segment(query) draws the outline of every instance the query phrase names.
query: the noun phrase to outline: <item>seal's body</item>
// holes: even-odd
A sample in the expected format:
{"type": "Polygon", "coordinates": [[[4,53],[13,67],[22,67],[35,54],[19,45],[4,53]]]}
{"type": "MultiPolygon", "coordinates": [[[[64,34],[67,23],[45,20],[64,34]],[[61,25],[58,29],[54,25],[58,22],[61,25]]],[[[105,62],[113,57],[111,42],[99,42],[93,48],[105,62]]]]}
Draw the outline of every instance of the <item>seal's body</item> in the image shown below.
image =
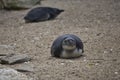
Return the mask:
{"type": "Polygon", "coordinates": [[[83,47],[83,43],[82,43],[81,39],[74,35],[70,34],[66,34],[64,35],[63,35],[57,38],[53,43],[51,49],[51,54],[53,57],[64,58],[73,58],[80,57],[84,51],[83,47]]]}
{"type": "Polygon", "coordinates": [[[56,18],[60,13],[64,11],[65,10],[58,9],[58,8],[44,7],[39,7],[35,8],[29,11],[25,17],[24,16],[25,22],[36,22],[48,20],[56,18]]]}

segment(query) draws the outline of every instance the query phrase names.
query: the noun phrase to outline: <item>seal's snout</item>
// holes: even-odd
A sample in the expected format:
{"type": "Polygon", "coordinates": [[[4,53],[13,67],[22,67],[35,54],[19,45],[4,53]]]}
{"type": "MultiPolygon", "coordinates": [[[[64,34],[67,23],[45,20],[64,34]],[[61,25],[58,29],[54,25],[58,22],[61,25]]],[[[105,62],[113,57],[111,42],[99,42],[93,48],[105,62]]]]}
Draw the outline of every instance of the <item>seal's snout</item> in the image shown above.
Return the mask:
{"type": "Polygon", "coordinates": [[[65,40],[65,41],[67,45],[72,45],[73,43],[73,41],[71,40],[65,40]]]}
{"type": "Polygon", "coordinates": [[[60,12],[64,12],[64,10],[60,10],[60,12]]]}
{"type": "Polygon", "coordinates": [[[59,14],[65,11],[62,9],[57,9],[56,13],[59,14]]]}
{"type": "Polygon", "coordinates": [[[69,45],[70,44],[74,44],[74,41],[72,40],[68,40],[69,45]]]}

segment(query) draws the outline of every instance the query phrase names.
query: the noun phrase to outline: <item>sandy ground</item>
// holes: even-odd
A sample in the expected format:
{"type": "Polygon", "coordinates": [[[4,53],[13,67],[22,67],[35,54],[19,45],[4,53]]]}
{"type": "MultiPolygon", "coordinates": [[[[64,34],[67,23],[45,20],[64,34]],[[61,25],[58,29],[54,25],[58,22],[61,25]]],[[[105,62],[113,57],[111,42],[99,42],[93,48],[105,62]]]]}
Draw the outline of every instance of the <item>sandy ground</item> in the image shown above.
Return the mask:
{"type": "MultiPolygon", "coordinates": [[[[42,1],[42,5],[40,6],[48,6],[55,7],[63,9],[66,11],[61,14],[54,20],[36,23],[33,23],[25,24],[23,18],[25,15],[29,10],[17,11],[3,11],[5,10],[0,11],[0,45],[7,45],[15,47],[13,48],[1,48],[0,52],[3,53],[16,53],[27,54],[32,57],[32,61],[26,64],[29,64],[34,67],[35,71],[34,73],[25,73],[28,75],[32,77],[36,77],[40,78],[37,80],[120,80],[120,0],[44,0],[46,1],[42,1]],[[56,38],[61,35],[67,33],[74,34],[81,38],[84,43],[85,52],[83,57],[76,59],[58,59],[51,57],[50,53],[50,49],[51,45],[55,38],[56,38]]],[[[22,64],[18,64],[16,65],[4,65],[10,67],[14,67],[22,64]]]]}

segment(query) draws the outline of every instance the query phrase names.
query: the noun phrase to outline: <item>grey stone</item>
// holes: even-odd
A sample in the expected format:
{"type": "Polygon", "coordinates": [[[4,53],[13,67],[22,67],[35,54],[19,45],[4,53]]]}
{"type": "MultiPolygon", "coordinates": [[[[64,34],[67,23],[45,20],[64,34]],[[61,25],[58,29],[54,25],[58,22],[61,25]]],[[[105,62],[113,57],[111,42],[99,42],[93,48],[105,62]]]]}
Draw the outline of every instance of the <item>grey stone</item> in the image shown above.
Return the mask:
{"type": "Polygon", "coordinates": [[[11,56],[15,54],[12,53],[0,53],[0,56],[11,56]]]}
{"type": "Polygon", "coordinates": [[[14,53],[14,51],[16,47],[15,45],[2,45],[1,43],[0,48],[0,56],[5,56],[9,54],[14,53]]]}
{"type": "Polygon", "coordinates": [[[8,49],[14,49],[15,47],[15,45],[0,45],[0,47],[8,49]]]}
{"type": "Polygon", "coordinates": [[[8,9],[21,9],[30,8],[35,5],[37,4],[41,4],[40,3],[41,0],[2,0],[4,4],[4,7],[8,9]]]}
{"type": "Polygon", "coordinates": [[[30,78],[24,74],[16,71],[16,70],[9,68],[2,68],[4,69],[0,69],[0,80],[32,80],[32,78],[30,78]]]}
{"type": "Polygon", "coordinates": [[[21,65],[16,67],[15,69],[20,72],[33,72],[34,70],[32,65],[27,64],[23,64],[21,65]]]}
{"type": "Polygon", "coordinates": [[[0,62],[1,64],[1,59],[5,57],[5,56],[9,56],[14,55],[13,53],[7,54],[9,53],[0,53],[0,62]]]}
{"type": "Polygon", "coordinates": [[[1,64],[12,64],[25,62],[29,61],[31,59],[28,55],[24,54],[16,54],[14,55],[6,56],[2,58],[1,59],[1,64]]]}

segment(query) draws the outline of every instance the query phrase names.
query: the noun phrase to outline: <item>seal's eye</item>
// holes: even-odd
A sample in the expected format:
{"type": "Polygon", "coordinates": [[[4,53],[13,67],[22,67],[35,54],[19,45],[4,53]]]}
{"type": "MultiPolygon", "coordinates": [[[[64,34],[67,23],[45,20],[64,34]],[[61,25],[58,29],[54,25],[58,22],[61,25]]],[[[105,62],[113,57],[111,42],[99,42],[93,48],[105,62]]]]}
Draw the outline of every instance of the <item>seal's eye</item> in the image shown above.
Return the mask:
{"type": "Polygon", "coordinates": [[[67,43],[67,40],[64,40],[64,43],[67,43]]]}
{"type": "Polygon", "coordinates": [[[63,40],[63,45],[66,45],[67,44],[67,40],[63,40]]]}

